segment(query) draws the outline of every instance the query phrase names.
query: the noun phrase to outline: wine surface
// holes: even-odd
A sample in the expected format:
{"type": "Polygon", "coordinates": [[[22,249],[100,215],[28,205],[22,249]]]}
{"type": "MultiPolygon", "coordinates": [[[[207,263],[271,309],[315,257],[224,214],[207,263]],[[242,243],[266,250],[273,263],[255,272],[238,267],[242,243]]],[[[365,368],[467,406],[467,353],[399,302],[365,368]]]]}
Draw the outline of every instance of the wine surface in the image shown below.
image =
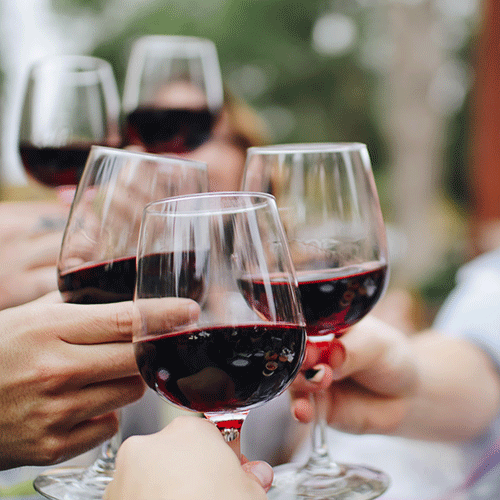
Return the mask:
{"type": "Polygon", "coordinates": [[[151,332],[147,339],[136,342],[134,346],[137,362],[142,375],[147,384],[167,400],[184,408],[201,412],[217,412],[245,410],[270,400],[283,391],[295,377],[302,362],[305,339],[305,330],[297,325],[270,323],[220,327],[166,334],[151,332]]]}
{"type": "Polygon", "coordinates": [[[127,257],[97,264],[77,268],[65,273],[60,273],[58,277],[58,287],[63,296],[65,302],[84,304],[107,303],[132,300],[135,286],[136,270],[136,257],[127,257]]]}
{"type": "MultiPolygon", "coordinates": [[[[338,274],[338,271],[321,271],[297,275],[303,312],[306,322],[308,336],[328,335],[332,333],[339,336],[350,326],[357,322],[372,309],[380,297],[384,288],[387,271],[387,266],[383,265],[367,270],[360,267],[346,271],[346,274],[338,274]]],[[[249,280],[241,280],[240,285],[247,301],[255,309],[267,317],[268,308],[262,282],[249,280]]],[[[270,284],[275,290],[287,285],[277,281],[270,284]]]]}
{"type": "Polygon", "coordinates": [[[19,147],[22,163],[27,173],[34,178],[45,185],[53,187],[65,185],[77,185],[85,166],[87,158],[90,152],[91,144],[77,144],[58,147],[39,147],[26,143],[22,143],[19,147]]]}
{"type": "Polygon", "coordinates": [[[125,134],[128,144],[144,146],[148,152],[157,153],[171,152],[176,154],[194,150],[210,138],[211,130],[217,117],[207,109],[196,110],[192,109],[165,109],[141,107],[133,111],[126,117],[125,134]]]}

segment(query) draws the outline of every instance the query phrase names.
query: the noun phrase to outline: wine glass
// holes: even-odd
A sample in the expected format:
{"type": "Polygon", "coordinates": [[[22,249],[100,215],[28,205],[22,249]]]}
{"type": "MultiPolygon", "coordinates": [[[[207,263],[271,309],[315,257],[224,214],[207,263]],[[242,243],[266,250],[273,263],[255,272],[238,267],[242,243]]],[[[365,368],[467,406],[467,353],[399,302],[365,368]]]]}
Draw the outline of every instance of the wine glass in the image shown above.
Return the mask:
{"type": "Polygon", "coordinates": [[[140,371],[147,384],[166,400],[185,409],[201,412],[217,426],[235,451],[239,454],[240,430],[249,410],[270,400],[285,390],[297,373],[302,362],[305,348],[305,331],[296,281],[285,238],[273,197],[262,193],[224,192],[178,197],[148,205],[144,212],[137,254],[138,269],[135,302],[137,312],[133,335],[135,354],[140,371]],[[173,298],[190,298],[198,303],[200,312],[179,325],[161,318],[161,301],[173,298]]]}
{"type": "Polygon", "coordinates": [[[223,104],[223,85],[216,47],[212,41],[203,38],[180,36],[149,35],[139,38],[133,44],[127,68],[124,86],[123,109],[125,117],[124,135],[126,144],[140,146],[150,153],[184,153],[194,150],[210,138],[223,104]]]}
{"type": "MultiPolygon", "coordinates": [[[[368,151],[363,143],[311,143],[248,148],[242,189],[268,191],[275,196],[288,240],[297,275],[306,325],[309,348],[321,353],[320,362],[327,363],[334,347],[333,341],[370,311],[384,292],[388,278],[388,256],[385,230],[368,151]]],[[[375,498],[385,491],[389,483],[388,477],[382,472],[369,467],[336,463],[330,457],[325,437],[326,419],[324,406],[327,395],[325,391],[314,396],[317,409],[312,438],[312,453],[304,465],[286,464],[275,468],[275,480],[269,494],[270,499],[291,499],[298,498],[319,499],[366,500],[375,498]]]]}
{"type": "Polygon", "coordinates": [[[107,61],[95,57],[76,55],[56,55],[41,59],[32,66],[28,75],[22,108],[19,135],[19,150],[23,166],[28,175],[48,187],[56,187],[61,193],[69,188],[73,192],[81,176],[92,144],[111,146],[118,146],[121,142],[119,126],[120,110],[120,101],[117,86],[111,65],[107,61]]]}
{"type": "MultiPolygon", "coordinates": [[[[136,275],[136,253],[142,212],[146,204],[154,200],[177,195],[208,191],[208,181],[206,164],[184,159],[155,155],[93,145],[73,201],[64,234],[58,262],[58,286],[65,302],[84,304],[106,303],[132,300],[136,275]]],[[[106,485],[112,479],[116,452],[121,442],[121,437],[119,432],[114,438],[104,443],[97,459],[90,467],[81,469],[63,468],[47,471],[35,479],[35,489],[49,498],[70,500],[77,499],[101,499],[106,485]]]]}

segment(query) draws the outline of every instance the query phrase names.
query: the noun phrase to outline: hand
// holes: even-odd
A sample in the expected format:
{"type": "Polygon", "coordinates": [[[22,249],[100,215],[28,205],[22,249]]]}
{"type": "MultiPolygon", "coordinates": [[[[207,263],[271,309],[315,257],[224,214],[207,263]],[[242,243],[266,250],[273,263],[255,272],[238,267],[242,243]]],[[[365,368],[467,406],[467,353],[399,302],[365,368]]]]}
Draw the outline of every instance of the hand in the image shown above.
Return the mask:
{"type": "Polygon", "coordinates": [[[58,202],[0,202],[0,309],[16,306],[37,298],[57,288],[56,262],[61,244],[62,235],[68,212],[68,208],[65,204],[58,202]]]}
{"type": "Polygon", "coordinates": [[[366,317],[337,340],[327,363],[319,363],[318,353],[313,348],[308,350],[302,372],[291,386],[292,412],[299,421],[308,422],[314,418],[314,410],[308,395],[326,389],[326,397],[322,399],[327,408],[327,422],[333,427],[352,433],[373,433],[392,434],[421,439],[460,440],[473,438],[482,433],[496,416],[500,405],[500,379],[492,362],[482,349],[465,340],[451,338],[431,330],[408,335],[372,317],[366,317]],[[307,380],[307,374],[314,375],[307,380]]]}
{"type": "Polygon", "coordinates": [[[365,319],[353,327],[339,339],[334,341],[328,364],[317,364],[319,360],[319,350],[315,349],[314,342],[309,345],[305,364],[302,373],[292,387],[293,412],[300,421],[310,421],[313,417],[313,409],[308,398],[308,392],[317,392],[322,389],[327,389],[327,421],[335,427],[351,433],[390,432],[402,419],[409,405],[408,401],[415,393],[417,378],[417,372],[406,335],[397,330],[371,317],[365,319]],[[310,381],[305,378],[308,369],[319,370],[310,381]]]}
{"type": "MultiPolygon", "coordinates": [[[[119,424],[113,411],[140,398],[144,392],[145,385],[138,373],[131,341],[135,320],[132,302],[91,305],[83,305],[62,303],[59,293],[54,292],[33,302],[0,312],[0,336],[3,340],[0,361],[0,470],[25,465],[46,465],[59,462],[85,452],[116,433],[119,424]]],[[[156,318],[161,323],[184,322],[186,315],[193,316],[192,301],[185,299],[166,299],[156,318]]]]}
{"type": "Polygon", "coordinates": [[[243,457],[241,465],[235,454],[225,442],[217,428],[211,422],[197,417],[185,416],[177,418],[161,431],[155,434],[146,436],[134,436],[126,440],[119,449],[113,481],[108,486],[104,496],[104,500],[135,500],[144,498],[150,500],[165,498],[172,500],[203,500],[207,499],[230,500],[265,500],[272,481],[272,468],[264,462],[248,462],[243,457]]]}

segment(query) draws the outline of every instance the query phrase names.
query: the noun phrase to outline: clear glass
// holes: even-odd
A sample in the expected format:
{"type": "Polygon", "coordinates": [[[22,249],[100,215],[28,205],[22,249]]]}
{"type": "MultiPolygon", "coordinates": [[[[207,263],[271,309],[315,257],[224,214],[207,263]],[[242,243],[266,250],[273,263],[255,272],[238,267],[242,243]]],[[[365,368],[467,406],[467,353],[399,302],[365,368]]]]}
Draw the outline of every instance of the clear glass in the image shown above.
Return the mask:
{"type": "MultiPolygon", "coordinates": [[[[297,276],[306,323],[309,349],[319,354],[318,362],[328,362],[333,340],[368,313],[383,293],[388,279],[388,262],[386,234],[368,152],[365,145],[357,143],[319,144],[311,143],[249,148],[247,155],[242,189],[248,191],[258,190],[271,193],[275,196],[288,241],[297,276]]],[[[388,487],[389,479],[384,473],[369,467],[339,463],[331,459],[326,439],[325,392],[315,396],[316,416],[312,434],[312,453],[304,465],[288,464],[276,467],[274,484],[268,495],[270,499],[318,499],[367,500],[378,497],[388,487]]]]}
{"type": "Polygon", "coordinates": [[[139,38],[133,43],[127,68],[124,86],[123,107],[125,116],[124,137],[127,144],[136,146],[153,153],[163,153],[168,152],[183,153],[194,150],[210,138],[223,104],[223,86],[217,51],[214,43],[204,38],[180,36],[151,35],[139,38]]]}
{"type": "Polygon", "coordinates": [[[297,284],[274,198],[262,193],[225,192],[179,197],[148,205],[144,213],[138,247],[138,270],[135,303],[134,347],[139,368],[147,384],[167,401],[188,410],[204,413],[206,417],[216,424],[233,449],[239,454],[240,430],[249,409],[265,403],[284,391],[299,371],[305,348],[305,327],[298,296],[297,284]],[[190,298],[199,304],[199,312],[176,322],[164,320],[161,302],[174,298],[190,298]]]}
{"type": "Polygon", "coordinates": [[[119,146],[121,141],[119,126],[120,114],[120,101],[117,86],[111,65],[105,60],[89,56],[61,55],[47,57],[35,63],[30,69],[26,84],[20,122],[19,139],[19,150],[24,168],[28,175],[46,186],[60,188],[64,186],[73,187],[73,192],[81,176],[92,145],[119,146]]]}
{"type": "MultiPolygon", "coordinates": [[[[97,146],[93,146],[76,192],[64,233],[58,264],[58,285],[64,301],[83,304],[104,303],[132,300],[134,291],[136,274],[136,255],[140,224],[144,207],[152,201],[172,196],[208,191],[208,181],[206,163],[97,146]]],[[[63,499],[101,499],[105,487],[112,478],[116,453],[122,439],[119,432],[113,439],[103,444],[99,457],[89,468],[49,470],[36,478],[34,485],[38,492],[49,498],[63,499]]]]}

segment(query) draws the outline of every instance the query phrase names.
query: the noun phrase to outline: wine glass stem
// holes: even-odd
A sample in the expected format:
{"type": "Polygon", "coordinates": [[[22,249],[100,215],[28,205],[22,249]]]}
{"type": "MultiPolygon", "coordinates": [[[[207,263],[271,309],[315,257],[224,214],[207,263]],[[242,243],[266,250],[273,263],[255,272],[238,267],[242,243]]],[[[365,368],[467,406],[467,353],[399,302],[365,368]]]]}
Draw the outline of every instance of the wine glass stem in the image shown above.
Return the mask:
{"type": "Polygon", "coordinates": [[[327,423],[326,419],[327,401],[328,395],[325,390],[313,394],[313,401],[315,408],[315,418],[313,425],[311,436],[312,440],[312,452],[304,468],[311,470],[319,471],[322,469],[328,469],[332,474],[332,469],[336,470],[333,475],[341,473],[340,467],[331,460],[328,450],[328,446],[326,436],[327,423]]]}
{"type": "Polygon", "coordinates": [[[224,436],[226,441],[230,447],[234,452],[239,459],[241,459],[241,441],[240,436],[241,438],[241,433],[239,432],[237,437],[229,441],[226,438],[223,432],[223,436],[224,436]]]}
{"type": "Polygon", "coordinates": [[[115,460],[118,449],[122,442],[121,421],[121,410],[118,410],[119,428],[116,434],[110,439],[104,442],[101,447],[100,453],[93,465],[92,468],[100,473],[112,473],[115,468],[115,460]]]}
{"type": "Polygon", "coordinates": [[[216,425],[226,442],[235,453],[240,460],[241,456],[241,429],[244,421],[249,411],[244,411],[237,414],[231,414],[222,416],[216,413],[205,413],[206,418],[216,425]]]}

